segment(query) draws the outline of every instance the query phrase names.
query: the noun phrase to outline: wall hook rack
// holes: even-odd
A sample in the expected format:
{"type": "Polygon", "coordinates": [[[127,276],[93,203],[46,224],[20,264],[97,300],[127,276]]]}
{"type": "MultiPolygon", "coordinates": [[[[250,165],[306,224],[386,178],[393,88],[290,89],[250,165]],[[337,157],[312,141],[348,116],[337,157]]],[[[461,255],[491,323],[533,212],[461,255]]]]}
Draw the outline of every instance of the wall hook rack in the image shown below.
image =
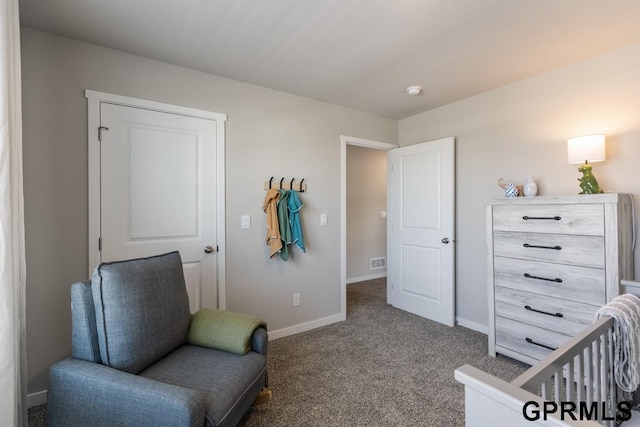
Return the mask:
{"type": "Polygon", "coordinates": [[[289,182],[285,182],[285,177],[282,177],[279,181],[279,183],[273,184],[274,177],[273,176],[267,181],[265,181],[263,186],[264,190],[277,189],[295,190],[302,193],[306,191],[307,187],[308,186],[304,183],[305,179],[304,178],[298,183],[294,183],[295,177],[290,180],[289,182]]]}

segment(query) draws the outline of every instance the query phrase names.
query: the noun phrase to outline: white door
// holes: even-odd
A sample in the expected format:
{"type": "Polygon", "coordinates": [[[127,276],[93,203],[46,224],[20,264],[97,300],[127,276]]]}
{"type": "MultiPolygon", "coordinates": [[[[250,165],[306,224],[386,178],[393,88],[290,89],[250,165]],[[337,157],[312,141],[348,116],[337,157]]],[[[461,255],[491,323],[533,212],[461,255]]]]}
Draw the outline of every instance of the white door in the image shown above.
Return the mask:
{"type": "Polygon", "coordinates": [[[180,252],[192,312],[204,307],[217,307],[216,239],[216,121],[102,102],[100,106],[100,196],[101,262],[151,256],[176,250],[180,252]]]}
{"type": "Polygon", "coordinates": [[[389,150],[388,157],[388,268],[389,302],[395,307],[453,327],[455,319],[454,245],[454,137],[389,150]]]}

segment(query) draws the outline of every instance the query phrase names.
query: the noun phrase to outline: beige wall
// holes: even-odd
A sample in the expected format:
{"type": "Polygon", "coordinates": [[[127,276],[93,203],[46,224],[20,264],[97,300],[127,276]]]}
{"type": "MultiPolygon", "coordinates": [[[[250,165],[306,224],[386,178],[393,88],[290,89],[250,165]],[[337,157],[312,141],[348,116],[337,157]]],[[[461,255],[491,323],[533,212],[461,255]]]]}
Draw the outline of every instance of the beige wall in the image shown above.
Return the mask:
{"type": "Polygon", "coordinates": [[[347,207],[347,282],[363,280],[371,276],[386,274],[386,269],[370,270],[370,258],[386,257],[386,219],[381,219],[381,212],[387,210],[386,203],[387,152],[385,151],[351,145],[347,145],[347,181],[346,185],[347,207]]]}
{"type": "Polygon", "coordinates": [[[29,378],[28,393],[46,389],[48,365],[70,354],[69,284],[87,278],[87,115],[84,88],[228,114],[227,133],[227,308],[265,317],[272,332],[336,315],[340,310],[340,134],[392,142],[399,138],[403,146],[448,136],[456,136],[457,313],[462,322],[478,329],[486,328],[485,201],[503,196],[495,181],[500,177],[521,181],[530,175],[538,182],[540,195],[577,194],[577,167],[566,163],[566,138],[596,132],[607,133],[607,162],[594,164],[594,172],[604,190],[636,193],[640,193],[640,171],[636,163],[640,156],[640,45],[634,45],[400,121],[394,121],[271,90],[23,28],[22,39],[25,206],[27,266],[27,319],[29,378]],[[304,195],[303,224],[309,250],[307,254],[298,253],[287,263],[267,259],[263,242],[262,182],[271,176],[304,177],[310,188],[304,195]],[[252,215],[252,229],[240,230],[240,215],[252,215]],[[291,293],[300,292],[302,306],[291,308],[291,293]],[[319,227],[319,213],[328,213],[329,226],[319,227]]]}
{"type": "Polygon", "coordinates": [[[71,282],[87,279],[87,104],[83,90],[89,89],[229,114],[226,132],[227,202],[227,258],[227,308],[260,316],[268,322],[270,331],[277,331],[340,314],[340,134],[387,141],[397,141],[397,122],[320,102],[219,77],[24,28],[22,34],[24,156],[27,275],[28,393],[34,393],[47,388],[48,365],[70,354],[70,324],[69,289],[71,282]],[[287,262],[268,259],[264,243],[263,182],[271,176],[304,178],[309,190],[303,196],[302,219],[308,251],[305,255],[294,249],[293,259],[287,262]],[[252,215],[252,229],[241,230],[240,216],[252,215]],[[301,293],[301,307],[292,308],[292,293],[301,293]],[[320,213],[328,213],[328,227],[319,226],[320,213]]]}
{"type": "MultiPolygon", "coordinates": [[[[640,170],[638,163],[640,156],[640,44],[636,44],[437,109],[399,121],[399,139],[402,146],[449,136],[456,137],[456,235],[457,316],[466,324],[486,330],[488,312],[487,307],[485,230],[485,204],[488,199],[503,197],[503,192],[495,183],[501,177],[521,183],[530,175],[538,184],[540,195],[578,194],[577,166],[567,163],[566,140],[571,137],[595,133],[607,134],[607,161],[593,164],[594,173],[605,192],[633,192],[636,206],[640,206],[640,170]]],[[[635,257],[637,269],[640,252],[636,250],[635,257]]]]}

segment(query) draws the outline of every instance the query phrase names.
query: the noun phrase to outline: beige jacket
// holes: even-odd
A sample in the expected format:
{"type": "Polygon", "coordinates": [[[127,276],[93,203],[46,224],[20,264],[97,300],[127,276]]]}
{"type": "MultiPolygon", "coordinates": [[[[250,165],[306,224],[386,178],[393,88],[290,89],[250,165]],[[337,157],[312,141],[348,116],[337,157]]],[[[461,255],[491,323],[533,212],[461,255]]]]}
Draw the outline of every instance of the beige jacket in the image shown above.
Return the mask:
{"type": "Polygon", "coordinates": [[[265,198],[263,205],[263,209],[266,214],[266,224],[267,228],[266,237],[266,243],[269,247],[270,253],[270,257],[272,257],[282,249],[282,243],[279,230],[279,226],[277,212],[277,201],[279,197],[279,191],[275,189],[270,189],[265,198]]]}

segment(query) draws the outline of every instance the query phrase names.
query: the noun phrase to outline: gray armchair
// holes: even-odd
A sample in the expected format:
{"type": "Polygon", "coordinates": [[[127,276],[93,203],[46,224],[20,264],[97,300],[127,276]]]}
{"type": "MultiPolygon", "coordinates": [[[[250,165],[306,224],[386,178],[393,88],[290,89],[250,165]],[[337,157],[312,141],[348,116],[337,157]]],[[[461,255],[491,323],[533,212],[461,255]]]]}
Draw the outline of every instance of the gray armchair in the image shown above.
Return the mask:
{"type": "Polygon", "coordinates": [[[155,426],[235,426],[265,386],[267,359],[267,335],[265,329],[258,328],[247,336],[249,351],[243,355],[187,343],[191,317],[179,253],[171,253],[149,258],[102,264],[95,269],[92,281],[72,284],[72,356],[53,365],[50,372],[46,422],[48,426],[155,426]]]}

